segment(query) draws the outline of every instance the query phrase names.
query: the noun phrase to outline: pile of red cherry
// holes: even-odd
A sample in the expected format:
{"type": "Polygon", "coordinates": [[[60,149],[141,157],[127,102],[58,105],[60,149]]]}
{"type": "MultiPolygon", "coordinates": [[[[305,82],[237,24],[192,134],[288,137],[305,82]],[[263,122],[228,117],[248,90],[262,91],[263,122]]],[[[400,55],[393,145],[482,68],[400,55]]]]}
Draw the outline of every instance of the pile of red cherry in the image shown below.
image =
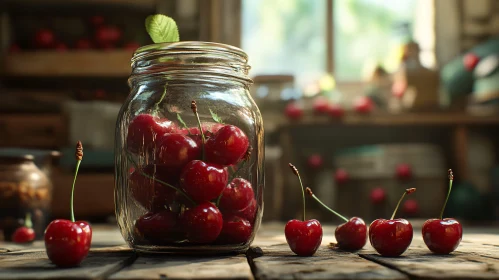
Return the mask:
{"type": "MultiPolygon", "coordinates": [[[[23,48],[30,48],[52,50],[60,52],[68,51],[68,49],[83,50],[97,49],[108,50],[116,49],[121,45],[125,50],[135,51],[140,45],[136,42],[133,41],[122,43],[123,39],[123,31],[117,26],[107,23],[105,17],[97,15],[83,21],[88,25],[89,32],[93,36],[82,37],[71,43],[65,42],[50,28],[42,28],[37,30],[33,36],[31,46],[23,46],[23,48]]],[[[21,51],[21,46],[15,42],[9,47],[9,52],[13,53],[21,51]]]]}
{"type": "Polygon", "coordinates": [[[130,155],[149,158],[148,163],[133,168],[129,176],[129,192],[136,202],[146,209],[147,213],[136,220],[135,225],[137,234],[151,244],[159,245],[186,241],[197,244],[215,243],[220,244],[239,244],[247,242],[252,234],[257,205],[251,183],[245,179],[235,176],[249,158],[251,149],[248,136],[237,126],[218,123],[209,123],[201,125],[197,111],[197,104],[193,101],[191,107],[198,121],[198,127],[180,127],[170,120],[149,114],[140,114],[133,118],[128,127],[127,142],[127,151],[130,155]]]}
{"type": "MultiPolygon", "coordinates": [[[[348,219],[331,209],[316,197],[310,188],[306,188],[307,193],[325,208],[346,222],[336,227],[335,234],[338,249],[353,251],[360,250],[365,246],[368,236],[372,246],[381,256],[394,257],[399,256],[405,252],[412,242],[413,234],[412,226],[406,219],[393,219],[405,195],[414,192],[415,188],[407,189],[399,200],[390,220],[378,219],[372,222],[368,230],[366,224],[361,218],[355,217],[348,219]]],[[[457,220],[450,218],[442,219],[443,213],[452,187],[453,175],[449,169],[449,187],[448,194],[440,215],[440,219],[430,219],[425,222],[422,229],[423,240],[429,249],[436,254],[449,254],[457,248],[462,238],[462,226],[457,220]]],[[[298,171],[295,166],[289,164],[290,168],[299,179],[303,197],[303,220],[290,220],[285,227],[285,236],[291,250],[299,256],[312,256],[321,245],[323,233],[321,224],[315,219],[305,220],[305,201],[304,188],[298,171]]]]}
{"type": "MultiPolygon", "coordinates": [[[[328,115],[334,119],[339,119],[343,117],[345,113],[344,107],[340,104],[336,103],[332,103],[326,98],[322,96],[314,98],[312,105],[312,110],[315,115],[328,115]]],[[[365,115],[371,113],[375,109],[375,105],[373,101],[369,97],[365,96],[360,96],[353,101],[352,107],[354,111],[358,114],[365,115]]],[[[302,118],[304,114],[304,109],[302,105],[294,101],[287,104],[284,111],[285,116],[290,120],[296,121],[302,118]]]]}

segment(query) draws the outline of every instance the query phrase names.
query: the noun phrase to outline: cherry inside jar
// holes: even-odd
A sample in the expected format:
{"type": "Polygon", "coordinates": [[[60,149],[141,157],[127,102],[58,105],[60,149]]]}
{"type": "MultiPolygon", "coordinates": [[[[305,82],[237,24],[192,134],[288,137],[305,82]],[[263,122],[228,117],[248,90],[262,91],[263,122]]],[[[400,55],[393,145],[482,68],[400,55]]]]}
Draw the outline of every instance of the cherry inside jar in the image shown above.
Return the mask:
{"type": "Polygon", "coordinates": [[[129,79],[131,91],[120,112],[117,122],[115,152],[115,205],[118,224],[124,238],[132,248],[141,251],[168,252],[200,252],[221,253],[243,251],[249,247],[260,224],[263,209],[264,169],[264,135],[261,115],[249,92],[251,81],[248,76],[247,55],[240,49],[223,44],[202,42],[176,42],[150,45],[139,48],[132,57],[132,73],[129,79]]]}

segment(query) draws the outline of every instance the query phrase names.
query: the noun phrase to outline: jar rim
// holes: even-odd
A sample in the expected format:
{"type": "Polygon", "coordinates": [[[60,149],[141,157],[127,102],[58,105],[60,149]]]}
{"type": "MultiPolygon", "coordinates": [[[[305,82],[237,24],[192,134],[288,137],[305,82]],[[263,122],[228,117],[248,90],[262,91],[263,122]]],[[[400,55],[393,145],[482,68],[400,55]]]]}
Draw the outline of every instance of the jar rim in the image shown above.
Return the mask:
{"type": "Polygon", "coordinates": [[[208,50],[213,50],[225,52],[234,54],[240,56],[247,61],[249,56],[241,49],[237,47],[230,45],[221,43],[201,41],[178,41],[180,42],[175,42],[159,43],[151,44],[139,47],[134,53],[132,60],[132,64],[136,61],[140,59],[143,55],[148,53],[152,51],[165,50],[173,49],[178,48],[195,50],[197,49],[208,50]]]}
{"type": "Polygon", "coordinates": [[[219,43],[199,41],[179,41],[181,42],[160,43],[143,46],[136,50],[131,60],[132,71],[129,80],[129,85],[136,81],[146,77],[156,77],[160,76],[173,78],[186,79],[189,77],[196,79],[202,76],[207,80],[212,77],[237,79],[247,85],[253,83],[249,75],[248,55],[241,49],[230,45],[219,43]]]}

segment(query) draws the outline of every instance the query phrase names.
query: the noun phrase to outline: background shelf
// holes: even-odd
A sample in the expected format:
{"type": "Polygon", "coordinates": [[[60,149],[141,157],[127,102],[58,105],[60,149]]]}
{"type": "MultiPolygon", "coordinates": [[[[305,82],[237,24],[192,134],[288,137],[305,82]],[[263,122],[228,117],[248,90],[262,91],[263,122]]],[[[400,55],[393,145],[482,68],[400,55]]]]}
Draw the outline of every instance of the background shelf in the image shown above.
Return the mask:
{"type": "Polygon", "coordinates": [[[73,51],[63,52],[47,51],[25,52],[11,54],[5,57],[3,73],[5,76],[14,77],[18,76],[25,77],[90,77],[125,77],[129,75],[131,71],[130,62],[133,52],[128,50],[117,50],[115,51],[73,51]]]}

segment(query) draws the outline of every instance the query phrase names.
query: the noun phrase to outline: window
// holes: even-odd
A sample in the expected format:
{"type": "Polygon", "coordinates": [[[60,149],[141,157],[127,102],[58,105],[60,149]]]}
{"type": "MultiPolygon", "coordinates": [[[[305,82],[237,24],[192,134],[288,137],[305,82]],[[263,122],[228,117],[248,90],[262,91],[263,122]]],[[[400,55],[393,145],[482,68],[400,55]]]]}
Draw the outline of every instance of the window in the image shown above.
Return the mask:
{"type": "Polygon", "coordinates": [[[242,0],[242,47],[249,55],[252,75],[273,74],[293,74],[298,84],[303,84],[325,73],[327,56],[326,51],[326,14],[324,10],[326,0],[242,0]]]}
{"type": "Polygon", "coordinates": [[[427,0],[277,0],[270,1],[258,0],[242,0],[242,47],[249,55],[253,75],[272,74],[293,74],[298,85],[305,85],[309,82],[317,79],[327,72],[328,59],[332,61],[332,69],[338,82],[361,81],[378,63],[390,71],[396,70],[401,53],[400,44],[413,37],[419,42],[423,39],[422,56],[429,58],[426,37],[432,37],[431,25],[432,21],[428,12],[431,1],[427,0]],[[328,1],[332,1],[333,13],[327,13],[328,1]],[[326,32],[333,32],[332,42],[328,42],[326,32]],[[333,23],[332,28],[327,28],[328,21],[333,23]],[[422,31],[420,27],[423,21],[426,29],[422,31]],[[429,6],[423,11],[419,8],[423,5],[429,6]],[[333,49],[332,53],[327,53],[327,49],[333,49]]]}
{"type": "Polygon", "coordinates": [[[389,71],[396,70],[400,57],[400,45],[412,35],[412,27],[414,20],[415,6],[416,0],[338,0],[333,3],[334,53],[335,79],[350,81],[360,80],[370,72],[377,64],[381,64],[389,71]]]}

